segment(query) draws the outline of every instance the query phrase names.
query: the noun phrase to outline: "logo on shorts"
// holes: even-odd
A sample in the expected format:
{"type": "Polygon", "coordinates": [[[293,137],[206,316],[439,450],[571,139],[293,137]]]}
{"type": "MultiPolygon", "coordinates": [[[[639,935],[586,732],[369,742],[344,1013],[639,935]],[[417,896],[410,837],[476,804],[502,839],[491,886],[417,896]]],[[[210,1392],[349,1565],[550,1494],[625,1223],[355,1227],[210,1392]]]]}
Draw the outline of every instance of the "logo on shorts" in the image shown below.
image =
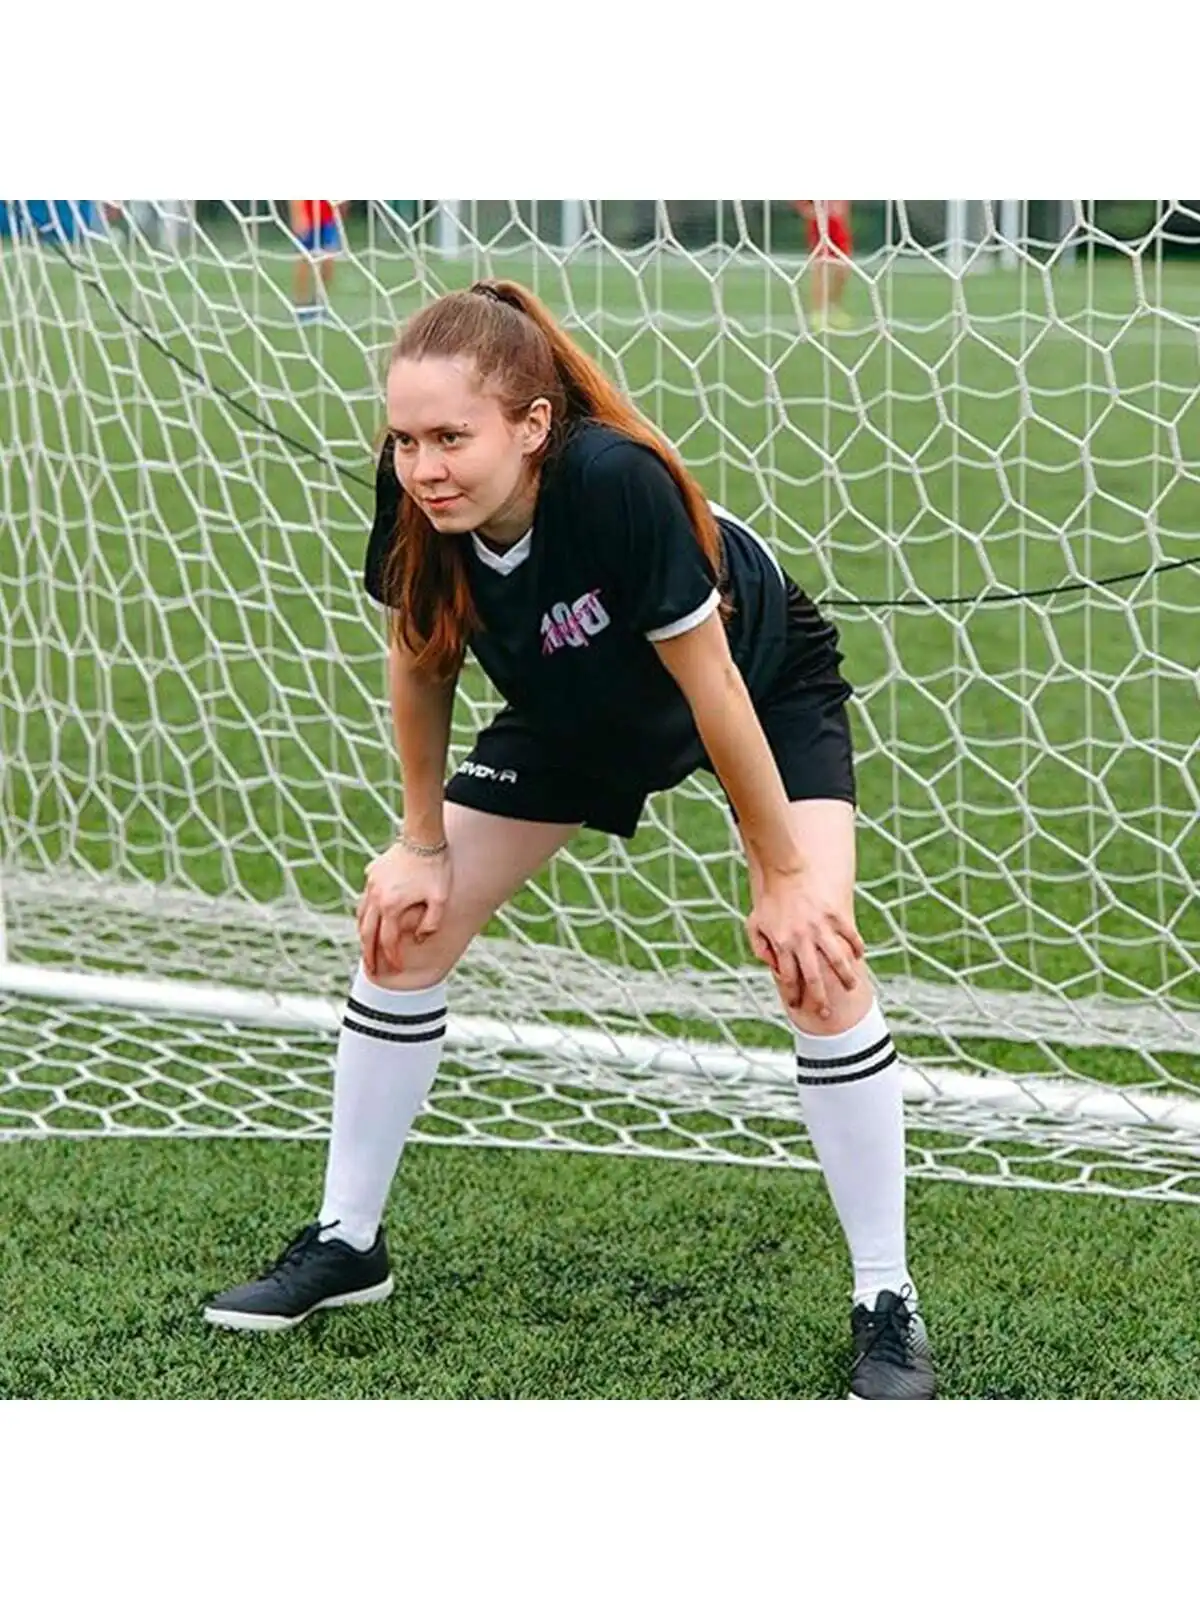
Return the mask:
{"type": "Polygon", "coordinates": [[[477,762],[467,757],[462,763],[459,770],[462,775],[499,783],[515,783],[519,780],[517,771],[510,768],[496,769],[490,765],[477,762]]]}
{"type": "Polygon", "coordinates": [[[542,653],[548,655],[565,646],[576,648],[584,647],[610,623],[610,618],[599,598],[599,588],[582,595],[570,605],[560,601],[553,604],[541,620],[542,653]]]}

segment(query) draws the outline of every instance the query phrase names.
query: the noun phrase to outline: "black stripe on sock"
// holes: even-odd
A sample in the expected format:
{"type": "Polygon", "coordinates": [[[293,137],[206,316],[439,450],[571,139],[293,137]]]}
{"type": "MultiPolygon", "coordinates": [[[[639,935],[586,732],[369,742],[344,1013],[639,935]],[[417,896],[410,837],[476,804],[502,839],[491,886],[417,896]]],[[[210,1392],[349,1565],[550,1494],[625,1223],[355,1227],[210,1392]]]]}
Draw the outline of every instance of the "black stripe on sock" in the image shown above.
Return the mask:
{"type": "Polygon", "coordinates": [[[446,1016],[447,1007],[443,1005],[440,1009],[416,1014],[401,1014],[374,1009],[366,1006],[351,995],[347,1001],[347,1009],[373,1020],[397,1024],[421,1024],[439,1020],[446,1016]]]}
{"type": "Polygon", "coordinates": [[[344,1016],[342,1026],[365,1036],[399,1045],[410,1045],[432,1041],[444,1037],[446,1030],[445,1025],[430,1031],[418,1034],[405,1035],[388,1033],[365,1026],[349,1016],[344,1016]]]}
{"type": "Polygon", "coordinates": [[[797,1053],[796,1058],[799,1064],[810,1067],[826,1069],[854,1065],[866,1060],[882,1048],[892,1043],[890,1032],[886,1032],[883,1036],[871,1045],[855,1053],[845,1056],[829,1058],[806,1058],[797,1053]]]}
{"type": "MultiPolygon", "coordinates": [[[[897,1052],[893,1047],[887,1055],[877,1062],[859,1071],[835,1076],[805,1073],[798,1070],[796,1077],[798,1083],[807,1085],[830,1086],[858,1081],[862,1080],[878,1073],[897,1060],[897,1052]]],[[[802,1063],[798,1060],[798,1064],[809,1065],[806,1061],[802,1063]]]]}

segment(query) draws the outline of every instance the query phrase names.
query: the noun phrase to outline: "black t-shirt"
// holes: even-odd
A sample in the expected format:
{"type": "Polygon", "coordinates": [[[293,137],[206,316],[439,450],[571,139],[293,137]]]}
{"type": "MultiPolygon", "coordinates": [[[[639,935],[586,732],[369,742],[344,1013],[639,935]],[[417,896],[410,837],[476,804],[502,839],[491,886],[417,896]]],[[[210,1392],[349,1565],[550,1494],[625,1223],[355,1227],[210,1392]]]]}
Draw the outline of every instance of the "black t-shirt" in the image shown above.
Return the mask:
{"type": "MultiPolygon", "coordinates": [[[[469,648],[506,702],[561,747],[565,761],[606,772],[616,763],[652,788],[668,787],[700,761],[703,751],[687,701],[657,656],[653,641],[687,632],[715,610],[723,593],[733,602],[726,625],[731,652],[756,703],[775,687],[786,656],[789,673],[836,669],[836,632],[810,607],[796,607],[801,596],[764,543],[744,525],[714,506],[722,541],[724,570],[718,583],[697,542],[681,493],[658,455],[603,424],[579,423],[543,469],[532,529],[518,544],[498,554],[473,535],[452,535],[466,540],[468,580],[482,626],[467,639],[469,648]],[[806,638],[789,638],[789,611],[794,635],[798,615],[806,617],[806,638]]],[[[388,443],[378,464],[375,519],[367,554],[365,577],[368,592],[383,604],[383,572],[395,530],[400,492],[388,443]]]]}

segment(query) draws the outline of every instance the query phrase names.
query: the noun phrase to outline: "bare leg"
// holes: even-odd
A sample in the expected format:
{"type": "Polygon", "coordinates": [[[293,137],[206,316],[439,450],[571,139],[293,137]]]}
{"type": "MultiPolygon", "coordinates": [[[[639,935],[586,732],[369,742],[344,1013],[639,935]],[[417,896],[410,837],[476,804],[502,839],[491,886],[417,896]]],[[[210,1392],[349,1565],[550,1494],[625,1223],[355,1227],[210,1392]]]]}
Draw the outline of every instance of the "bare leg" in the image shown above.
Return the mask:
{"type": "Polygon", "coordinates": [[[376,974],[379,985],[394,990],[421,989],[445,979],[477,933],[512,895],[575,834],[579,825],[523,821],[490,815],[447,801],[443,813],[446,835],[450,848],[453,877],[451,896],[437,933],[418,943],[410,936],[406,938],[401,970],[376,974]]]}
{"type": "Polygon", "coordinates": [[[448,803],[443,817],[454,858],[451,893],[440,931],[418,945],[411,937],[402,943],[401,967],[382,984],[367,979],[361,965],[353,983],[339,1039],[324,1198],[318,1223],[305,1228],[266,1274],[214,1298],[205,1309],[206,1321],[225,1328],[269,1330],[291,1329],[319,1308],[373,1303],[388,1298],[394,1285],[381,1219],[399,1158],[438,1069],[446,1019],[446,974],[498,906],[573,834],[574,826],[504,820],[448,803]]]}
{"type": "Polygon", "coordinates": [[[295,305],[300,306],[311,304],[313,297],[313,279],[311,262],[305,254],[296,259],[293,276],[293,300],[295,305]]]}
{"type": "Polygon", "coordinates": [[[826,309],[830,311],[840,311],[850,273],[850,264],[840,259],[831,258],[824,264],[826,276],[825,297],[826,309]]]}
{"type": "MultiPolygon", "coordinates": [[[[855,963],[857,986],[847,992],[829,968],[826,975],[831,1014],[824,1019],[806,1004],[786,1008],[796,1034],[798,1088],[802,1110],[852,1255],[855,1299],[868,1304],[882,1288],[898,1293],[910,1282],[905,1255],[905,1149],[900,1077],[892,1041],[871,985],[865,963],[855,963]]],[[[805,800],[790,805],[794,835],[815,887],[847,916],[852,916],[855,872],[854,812],[849,803],[838,800],[805,800]]]]}
{"type": "Polygon", "coordinates": [[[368,978],[361,965],[353,983],[338,1048],[332,1127],[320,1219],[323,1229],[358,1250],[368,1249],[375,1238],[394,1174],[413,1123],[431,1088],[440,1064],[446,1024],[447,977],[471,941],[499,907],[572,836],[575,826],[502,819],[450,803],[443,810],[451,856],[452,882],[450,898],[437,933],[417,943],[411,932],[403,939],[400,967],[368,978]]]}

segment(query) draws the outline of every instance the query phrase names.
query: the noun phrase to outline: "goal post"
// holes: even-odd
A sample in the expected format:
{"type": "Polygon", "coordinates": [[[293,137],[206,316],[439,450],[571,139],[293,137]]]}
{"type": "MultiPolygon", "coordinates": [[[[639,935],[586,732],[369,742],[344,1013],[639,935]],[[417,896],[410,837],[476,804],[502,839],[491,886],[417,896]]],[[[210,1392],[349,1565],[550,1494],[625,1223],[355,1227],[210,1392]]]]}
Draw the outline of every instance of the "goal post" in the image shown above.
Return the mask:
{"type": "MultiPolygon", "coordinates": [[[[331,1041],[355,957],[352,911],[366,862],[388,840],[402,806],[386,702],[383,627],[360,585],[384,361],[397,323],[431,295],[487,273],[526,280],[679,449],[709,494],[754,525],[841,628],[858,754],[860,923],[903,1062],[914,1173],[1200,1199],[1200,744],[1196,644],[1200,591],[1200,210],[1197,202],[886,202],[857,204],[847,329],[816,327],[804,227],[789,202],[382,202],[350,206],[323,322],[298,325],[290,299],[294,250],[282,202],[189,204],[180,230],[0,238],[0,394],[5,515],[0,571],[0,1135],[321,1135],[328,1129],[331,1041]]],[[[734,831],[715,783],[700,776],[652,802],[632,842],[584,833],[500,914],[453,975],[447,1058],[417,1131],[424,1138],[786,1165],[812,1164],[773,988],[740,932],[747,899],[734,831]]],[[[452,760],[496,709],[490,686],[468,670],[457,702],[452,760]]]]}

